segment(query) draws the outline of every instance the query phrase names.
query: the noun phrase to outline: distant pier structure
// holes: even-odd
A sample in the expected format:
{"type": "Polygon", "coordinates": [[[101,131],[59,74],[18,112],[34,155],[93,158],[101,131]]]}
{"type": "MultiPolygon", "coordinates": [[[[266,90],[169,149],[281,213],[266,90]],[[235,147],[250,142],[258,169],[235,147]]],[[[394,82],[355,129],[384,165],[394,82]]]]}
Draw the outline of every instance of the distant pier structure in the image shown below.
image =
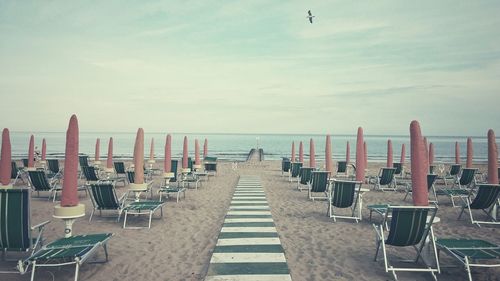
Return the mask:
{"type": "Polygon", "coordinates": [[[249,162],[259,162],[264,160],[264,152],[262,148],[252,148],[248,154],[246,161],[249,162]]]}

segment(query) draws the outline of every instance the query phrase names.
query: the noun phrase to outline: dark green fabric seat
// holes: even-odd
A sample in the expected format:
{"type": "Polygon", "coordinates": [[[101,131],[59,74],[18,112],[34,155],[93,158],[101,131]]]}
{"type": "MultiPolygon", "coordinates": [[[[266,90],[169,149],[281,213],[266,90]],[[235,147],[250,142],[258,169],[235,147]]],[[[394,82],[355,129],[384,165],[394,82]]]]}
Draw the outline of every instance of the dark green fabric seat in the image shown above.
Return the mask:
{"type": "Polygon", "coordinates": [[[458,188],[447,188],[436,190],[436,195],[444,195],[450,197],[451,202],[454,207],[457,207],[455,203],[455,198],[459,198],[463,201],[470,195],[472,188],[476,185],[475,179],[475,175],[478,169],[476,168],[462,168],[460,174],[460,175],[454,184],[458,185],[458,188]]]}
{"type": "Polygon", "coordinates": [[[393,168],[395,168],[394,176],[395,175],[402,177],[403,175],[403,165],[400,163],[395,162],[394,164],[393,162],[393,168]]]}
{"type": "Polygon", "coordinates": [[[308,191],[308,195],[309,199],[313,200],[318,199],[328,199],[328,193],[330,172],[326,171],[312,171],[311,174],[311,180],[310,187],[308,191]],[[313,193],[321,193],[324,195],[322,196],[313,196],[313,193]]]}
{"type": "Polygon", "coordinates": [[[374,184],[374,188],[380,190],[384,191],[387,190],[395,191],[397,186],[395,181],[395,177],[394,176],[397,168],[393,168],[385,167],[381,168],[378,175],[373,183],[374,184]]]}
{"type": "Polygon", "coordinates": [[[151,228],[151,224],[153,215],[159,208],[160,212],[160,218],[163,214],[162,208],[165,203],[160,201],[141,201],[137,202],[133,202],[128,205],[123,209],[125,214],[123,228],[145,228],[143,227],[126,227],[128,214],[139,215],[149,215],[149,221],[148,228],[151,228]]]}
{"type": "Polygon", "coordinates": [[[347,162],[345,161],[338,161],[337,164],[337,174],[347,174],[347,162]]]}
{"type": "Polygon", "coordinates": [[[87,167],[89,166],[88,157],[87,155],[79,155],[79,161],[80,167],[87,167]]]}
{"type": "Polygon", "coordinates": [[[92,166],[82,166],[82,171],[87,183],[100,181],[100,179],[98,175],[97,176],[96,168],[92,166]]]}
{"type": "Polygon", "coordinates": [[[284,173],[289,173],[290,171],[291,166],[291,162],[288,158],[284,157],[282,159],[282,175],[286,174],[284,173]]]}
{"type": "Polygon", "coordinates": [[[57,194],[57,192],[62,190],[62,187],[55,181],[50,182],[45,173],[43,170],[30,170],[29,172],[28,170],[29,180],[32,189],[37,192],[39,197],[40,192],[47,191],[49,192],[49,198],[47,199],[53,198],[53,201],[55,201],[57,194]]]}
{"type": "MultiPolygon", "coordinates": [[[[437,198],[436,193],[434,186],[435,183],[438,177],[438,175],[434,174],[428,174],[427,177],[427,186],[429,195],[432,195],[434,198],[434,200],[430,200],[430,201],[435,202],[437,202],[437,198]]],[[[408,184],[405,196],[403,200],[404,201],[406,200],[407,196],[411,194],[412,196],[412,186],[408,184]]]]}
{"type": "Polygon", "coordinates": [[[316,168],[306,167],[301,167],[299,173],[299,175],[297,183],[297,187],[299,191],[301,190],[305,190],[309,189],[309,185],[312,177],[312,173],[315,169],[316,168]]]}
{"type": "Polygon", "coordinates": [[[353,181],[333,180],[333,186],[329,195],[329,201],[328,216],[336,221],[336,218],[353,219],[357,222],[361,219],[361,210],[360,206],[362,205],[360,201],[361,201],[360,190],[362,182],[358,181],[353,181]],[[350,208],[351,212],[350,216],[337,215],[334,213],[336,208],[341,209],[350,208]],[[358,210],[356,215],[356,209],[358,210]]]}
{"type": "Polygon", "coordinates": [[[93,205],[93,209],[89,218],[89,222],[91,222],[95,211],[98,210],[102,216],[102,210],[109,210],[118,211],[118,216],[117,221],[119,221],[121,216],[122,211],[124,206],[125,200],[127,194],[125,194],[120,198],[118,198],[116,192],[115,187],[113,182],[101,182],[99,183],[94,183],[90,184],[88,188],[91,195],[91,200],[93,205]]]}
{"type": "Polygon", "coordinates": [[[498,203],[498,199],[500,194],[500,184],[479,184],[475,197],[472,200],[472,191],[466,199],[465,203],[462,207],[462,209],[458,218],[459,220],[467,208],[471,219],[471,223],[475,224],[479,226],[482,224],[491,224],[500,225],[500,221],[495,218],[491,216],[490,211],[493,205],[498,203]],[[474,218],[472,210],[482,210],[488,218],[489,220],[486,221],[482,220],[478,220],[474,218]]]}
{"type": "Polygon", "coordinates": [[[299,162],[292,162],[291,165],[290,177],[290,181],[292,181],[292,178],[297,178],[299,175],[300,169],[303,165],[303,163],[299,162]]]}

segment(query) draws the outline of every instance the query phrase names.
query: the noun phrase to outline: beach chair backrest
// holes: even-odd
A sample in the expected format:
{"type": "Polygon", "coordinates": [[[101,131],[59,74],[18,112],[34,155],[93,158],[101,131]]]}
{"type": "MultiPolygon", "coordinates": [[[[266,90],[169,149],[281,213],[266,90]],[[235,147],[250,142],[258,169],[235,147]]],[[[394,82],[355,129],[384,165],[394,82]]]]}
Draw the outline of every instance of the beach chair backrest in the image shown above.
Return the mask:
{"type": "Polygon", "coordinates": [[[402,164],[400,163],[393,163],[393,168],[395,168],[395,170],[394,174],[397,175],[401,175],[402,171],[402,164]]]}
{"type": "Polygon", "coordinates": [[[104,210],[105,209],[118,209],[120,206],[120,204],[116,194],[115,187],[110,183],[98,183],[90,185],[90,192],[93,204],[98,209],[104,210]]]}
{"type": "Polygon", "coordinates": [[[347,171],[347,162],[345,161],[338,161],[337,164],[337,173],[346,173],[347,171]]]}
{"type": "Polygon", "coordinates": [[[412,206],[402,207],[401,206],[395,207],[390,206],[387,211],[386,217],[390,213],[392,213],[392,218],[391,220],[389,234],[386,241],[386,244],[397,246],[409,246],[418,244],[428,233],[428,227],[433,221],[437,207],[416,207],[412,206]],[[429,223],[427,223],[427,217],[431,211],[430,218],[429,223]]]}
{"type": "Polygon", "coordinates": [[[303,165],[303,163],[299,162],[293,162],[295,163],[291,163],[291,177],[298,177],[299,175],[300,169],[303,165]]]}
{"type": "Polygon", "coordinates": [[[99,179],[97,176],[95,169],[95,167],[91,166],[82,166],[82,170],[85,177],[87,181],[98,181],[99,179]]]}
{"type": "Polygon", "coordinates": [[[124,174],[126,173],[125,166],[124,162],[120,162],[122,161],[118,162],[114,162],[114,167],[117,174],[124,174]]]}
{"type": "Polygon", "coordinates": [[[32,185],[32,188],[36,191],[48,191],[52,188],[50,184],[44,171],[42,170],[36,170],[34,171],[28,171],[30,181],[32,185]]]}
{"type": "Polygon", "coordinates": [[[487,209],[491,207],[492,205],[496,203],[500,193],[500,185],[498,184],[478,184],[479,187],[476,195],[470,206],[473,209],[487,209]]]}
{"type": "Polygon", "coordinates": [[[311,192],[326,192],[328,188],[329,182],[329,175],[330,173],[326,171],[312,171],[311,176],[311,192]]]}
{"type": "Polygon", "coordinates": [[[59,161],[56,159],[47,159],[47,160],[49,171],[55,174],[59,173],[60,169],[59,165],[59,161]]]}
{"type": "Polygon", "coordinates": [[[170,182],[175,182],[177,181],[177,177],[178,173],[177,175],[178,165],[178,160],[171,160],[171,171],[174,175],[174,178],[172,178],[171,177],[170,182]]]}
{"type": "Polygon", "coordinates": [[[217,157],[211,156],[207,156],[205,157],[204,158],[204,162],[215,162],[217,161],[217,157]]]}
{"type": "Polygon", "coordinates": [[[432,189],[431,188],[434,184],[438,176],[439,175],[433,174],[428,174],[427,176],[427,180],[428,190],[432,189]]]}
{"type": "Polygon", "coordinates": [[[27,168],[29,164],[29,160],[27,158],[23,158],[22,161],[24,167],[27,168]]]}
{"type": "Polygon", "coordinates": [[[285,172],[289,172],[291,164],[291,161],[287,158],[283,158],[282,163],[282,171],[285,172]]]}
{"type": "Polygon", "coordinates": [[[453,164],[450,166],[450,170],[449,174],[450,176],[454,176],[458,175],[461,169],[461,165],[459,164],[453,164]]]}
{"type": "Polygon", "coordinates": [[[16,179],[18,175],[18,170],[17,165],[15,161],[11,161],[11,179],[16,179]]]}
{"type": "Polygon", "coordinates": [[[80,155],[79,157],[79,161],[80,167],[90,166],[89,165],[88,160],[88,156],[86,155],[80,155]]]}
{"type": "Polygon", "coordinates": [[[475,174],[477,170],[477,168],[463,168],[461,172],[461,174],[459,180],[460,185],[467,186],[471,184],[474,180],[475,178],[475,174]]]}
{"type": "Polygon", "coordinates": [[[434,165],[429,165],[429,172],[430,174],[434,174],[434,172],[436,169],[435,170],[436,166],[434,165]]]}
{"type": "Polygon", "coordinates": [[[359,192],[361,185],[361,181],[347,181],[335,180],[333,184],[332,195],[332,205],[338,208],[347,208],[352,206],[355,200],[355,196],[357,191],[359,192]]]}
{"type": "Polygon", "coordinates": [[[307,167],[303,167],[301,168],[300,169],[300,175],[299,173],[300,179],[300,184],[304,184],[302,185],[308,184],[311,180],[312,171],[316,170],[313,168],[307,167]]]}
{"type": "Polygon", "coordinates": [[[396,169],[394,168],[390,168],[384,167],[386,168],[381,168],[379,174],[379,181],[380,185],[387,185],[392,183],[394,178],[394,176],[396,169]]]}
{"type": "Polygon", "coordinates": [[[32,246],[30,216],[30,194],[29,189],[0,189],[0,249],[7,251],[28,251],[32,246]]]}
{"type": "Polygon", "coordinates": [[[193,161],[191,157],[188,157],[188,168],[192,170],[190,171],[193,171],[193,161]]]}
{"type": "Polygon", "coordinates": [[[135,181],[135,172],[133,171],[126,171],[128,181],[130,182],[128,183],[134,183],[135,181]]]}

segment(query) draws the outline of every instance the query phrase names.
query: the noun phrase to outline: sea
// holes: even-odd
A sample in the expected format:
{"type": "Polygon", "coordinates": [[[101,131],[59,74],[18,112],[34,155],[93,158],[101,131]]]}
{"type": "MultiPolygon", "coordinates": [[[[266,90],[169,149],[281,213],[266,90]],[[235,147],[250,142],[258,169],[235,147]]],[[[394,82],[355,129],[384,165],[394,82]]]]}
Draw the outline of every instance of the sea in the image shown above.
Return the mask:
{"type": "MultiPolygon", "coordinates": [[[[265,160],[278,160],[283,157],[291,157],[291,144],[295,141],[296,154],[299,154],[299,143],[303,142],[305,159],[308,160],[310,139],[314,140],[316,161],[324,160],[326,135],[265,134],[210,134],[172,133],[172,158],[181,158],[184,135],[188,138],[188,148],[190,155],[194,156],[195,139],[198,139],[202,153],[204,140],[208,139],[208,154],[221,160],[234,161],[245,161],[251,148],[263,148],[265,160]]],[[[100,153],[102,161],[106,158],[109,138],[113,137],[113,159],[132,159],[135,137],[135,132],[106,133],[102,132],[79,132],[79,153],[94,157],[96,140],[100,138],[100,153]]],[[[47,149],[47,158],[64,158],[66,132],[11,132],[12,159],[27,158],[30,135],[34,135],[35,145],[41,152],[42,140],[46,139],[47,149]]],[[[387,140],[392,139],[395,163],[399,161],[402,143],[406,144],[406,159],[410,160],[409,136],[403,136],[365,135],[364,138],[367,143],[368,157],[368,162],[385,162],[387,155],[387,140]]],[[[466,137],[460,136],[427,136],[428,142],[434,144],[435,154],[435,162],[442,163],[449,163],[454,162],[455,152],[455,142],[459,141],[462,161],[465,161],[466,149],[466,137]]],[[[356,135],[331,135],[333,156],[334,160],[342,160],[346,158],[346,144],[350,142],[350,158],[354,161],[356,153],[356,135]]],[[[145,157],[149,156],[151,138],[154,139],[155,157],[159,159],[164,158],[164,149],[166,137],[166,133],[145,133],[145,157]]],[[[473,137],[474,162],[487,162],[487,141],[486,137],[473,137]]]]}

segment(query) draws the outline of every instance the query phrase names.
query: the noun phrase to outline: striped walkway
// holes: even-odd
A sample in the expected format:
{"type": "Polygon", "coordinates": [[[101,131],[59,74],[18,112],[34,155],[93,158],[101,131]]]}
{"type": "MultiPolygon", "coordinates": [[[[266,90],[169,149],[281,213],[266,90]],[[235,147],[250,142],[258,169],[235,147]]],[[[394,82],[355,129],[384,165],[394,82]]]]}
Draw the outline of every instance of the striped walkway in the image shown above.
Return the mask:
{"type": "Polygon", "coordinates": [[[241,176],[231,202],[230,208],[227,214],[211,259],[207,275],[204,281],[248,281],[252,280],[269,281],[290,281],[291,278],[283,251],[259,177],[241,176]]]}

